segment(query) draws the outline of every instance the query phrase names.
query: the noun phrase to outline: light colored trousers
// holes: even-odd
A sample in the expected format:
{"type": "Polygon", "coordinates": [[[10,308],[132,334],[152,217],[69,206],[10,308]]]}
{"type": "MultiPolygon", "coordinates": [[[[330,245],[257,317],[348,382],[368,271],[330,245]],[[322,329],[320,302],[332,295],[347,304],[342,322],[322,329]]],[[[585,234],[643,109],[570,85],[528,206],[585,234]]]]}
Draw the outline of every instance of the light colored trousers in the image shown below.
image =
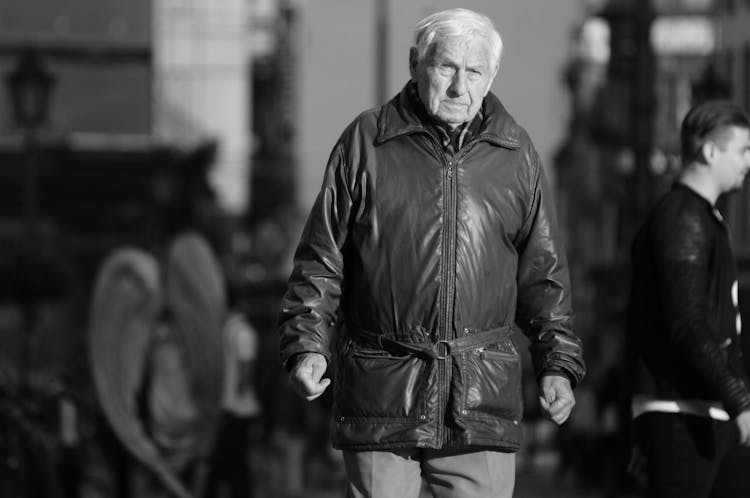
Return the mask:
{"type": "Polygon", "coordinates": [[[343,451],[347,481],[347,498],[419,498],[423,479],[427,484],[434,498],[512,498],[515,481],[515,454],[492,451],[477,451],[461,452],[441,450],[407,449],[390,451],[343,451]]]}

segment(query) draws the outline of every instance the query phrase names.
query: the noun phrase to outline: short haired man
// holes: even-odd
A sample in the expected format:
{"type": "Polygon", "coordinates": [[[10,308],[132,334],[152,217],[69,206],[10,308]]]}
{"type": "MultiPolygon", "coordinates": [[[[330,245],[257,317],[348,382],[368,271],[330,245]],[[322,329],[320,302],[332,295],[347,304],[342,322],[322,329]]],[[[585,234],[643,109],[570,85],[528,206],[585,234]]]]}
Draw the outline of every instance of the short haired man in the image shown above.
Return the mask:
{"type": "Polygon", "coordinates": [[[397,96],[378,109],[364,112],[346,128],[331,153],[324,181],[299,243],[280,321],[281,355],[297,391],[309,401],[320,395],[332,380],[323,376],[330,362],[335,366],[333,444],[343,450],[349,497],[418,497],[423,477],[437,497],[510,497],[514,486],[514,454],[521,442],[521,365],[511,334],[517,323],[528,336],[541,392],[542,412],[559,424],[565,422],[574,404],[573,387],[584,376],[581,343],[572,330],[569,275],[540,161],[529,137],[489,91],[499,66],[503,41],[487,17],[468,10],[455,9],[432,14],[418,23],[409,59],[411,79],[397,96]],[[334,323],[339,334],[334,345],[331,339],[334,323]]]}
{"type": "Polygon", "coordinates": [[[649,497],[750,497],[750,387],[741,362],[741,324],[737,306],[738,284],[728,228],[715,205],[720,195],[740,188],[750,165],[750,120],[739,107],[724,101],[710,101],[693,107],[684,118],[681,131],[683,170],[671,190],[656,205],[634,239],[632,258],[633,275],[629,311],[629,340],[633,357],[633,393],[632,404],[637,440],[645,457],[649,497]]]}

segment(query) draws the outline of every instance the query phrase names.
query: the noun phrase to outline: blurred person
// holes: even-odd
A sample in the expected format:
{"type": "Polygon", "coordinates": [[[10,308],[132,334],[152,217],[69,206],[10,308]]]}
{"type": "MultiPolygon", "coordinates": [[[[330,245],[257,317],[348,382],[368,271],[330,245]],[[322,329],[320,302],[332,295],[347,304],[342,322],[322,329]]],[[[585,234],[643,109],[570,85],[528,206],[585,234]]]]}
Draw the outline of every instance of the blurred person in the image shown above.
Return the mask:
{"type": "Polygon", "coordinates": [[[254,489],[249,454],[254,428],[258,426],[261,412],[261,405],[256,392],[255,382],[259,342],[257,331],[239,311],[231,311],[223,325],[224,365],[224,372],[222,402],[222,416],[213,450],[211,454],[204,498],[210,498],[218,496],[228,496],[232,498],[251,498],[254,494],[254,489]],[[226,489],[228,494],[219,493],[222,489],[226,489]]]}
{"type": "Polygon", "coordinates": [[[629,309],[629,343],[632,356],[632,413],[638,450],[642,453],[648,497],[750,497],[750,386],[741,362],[741,324],[737,304],[738,284],[729,230],[715,204],[721,195],[741,188],[750,164],[750,121],[742,109],[726,101],[709,101],[692,108],[684,118],[681,131],[683,169],[672,188],[654,207],[635,237],[632,249],[632,279],[629,309]]]}
{"type": "Polygon", "coordinates": [[[79,419],[78,400],[67,374],[62,374],[57,380],[56,390],[58,413],[57,465],[58,469],[60,494],[61,498],[78,498],[82,487],[83,469],[82,448],[79,431],[79,419]]]}
{"type": "Polygon", "coordinates": [[[343,451],[348,497],[418,497],[423,478],[439,497],[512,496],[515,480],[515,454],[522,441],[521,360],[510,336],[518,326],[529,336],[542,413],[559,425],[567,419],[575,402],[573,388],[584,376],[581,342],[572,330],[569,273],[540,159],[529,137],[489,90],[501,62],[502,40],[489,18],[462,8],[435,13],[418,22],[409,58],[411,78],[398,95],[380,108],[363,112],[343,131],[330,156],[321,189],[303,230],[280,316],[280,353],[294,389],[307,400],[317,399],[333,382],[333,445],[343,451]]]}

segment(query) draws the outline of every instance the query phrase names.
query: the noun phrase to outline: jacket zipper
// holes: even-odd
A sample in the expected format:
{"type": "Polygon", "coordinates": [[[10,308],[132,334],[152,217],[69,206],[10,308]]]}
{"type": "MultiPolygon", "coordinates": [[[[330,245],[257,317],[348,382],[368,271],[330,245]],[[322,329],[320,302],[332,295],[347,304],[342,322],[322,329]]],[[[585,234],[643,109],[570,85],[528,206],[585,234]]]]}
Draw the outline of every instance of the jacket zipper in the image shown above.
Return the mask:
{"type": "MultiPolygon", "coordinates": [[[[449,158],[442,154],[445,164],[444,172],[445,198],[445,217],[446,223],[444,229],[444,260],[442,280],[444,292],[441,304],[442,310],[438,340],[449,340],[454,339],[450,333],[453,320],[453,303],[455,292],[455,269],[456,205],[455,156],[449,158]]],[[[450,441],[450,430],[445,427],[444,410],[449,399],[448,392],[449,392],[452,373],[450,366],[451,358],[444,360],[439,360],[438,369],[438,383],[439,387],[438,404],[441,408],[438,415],[437,439],[440,446],[450,441]]]]}
{"type": "MultiPolygon", "coordinates": [[[[455,292],[455,261],[456,217],[455,213],[457,201],[455,173],[459,160],[476,140],[472,141],[451,157],[447,156],[435,139],[429,136],[438,157],[442,158],[444,164],[443,173],[443,182],[445,189],[444,203],[445,223],[443,234],[443,246],[444,250],[442,258],[441,285],[443,291],[441,301],[442,312],[439,319],[437,340],[450,340],[454,338],[449,336],[450,328],[453,322],[453,304],[455,292]]],[[[438,360],[438,406],[436,436],[438,446],[450,441],[450,432],[445,426],[445,420],[443,408],[447,404],[449,397],[448,393],[452,375],[452,371],[448,362],[453,361],[450,357],[445,360],[438,360]]]]}

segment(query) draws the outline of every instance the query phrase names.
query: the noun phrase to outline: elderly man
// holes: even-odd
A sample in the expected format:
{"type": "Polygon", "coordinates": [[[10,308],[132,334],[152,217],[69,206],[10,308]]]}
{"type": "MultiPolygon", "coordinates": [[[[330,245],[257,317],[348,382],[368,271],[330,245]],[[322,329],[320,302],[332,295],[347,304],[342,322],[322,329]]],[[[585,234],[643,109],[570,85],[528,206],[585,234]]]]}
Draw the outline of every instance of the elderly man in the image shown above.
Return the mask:
{"type": "Polygon", "coordinates": [[[541,164],[529,137],[489,91],[501,60],[502,40],[489,19],[470,10],[456,9],[435,13],[419,22],[409,60],[411,79],[399,94],[380,108],[364,112],[347,127],[333,148],[320,191],[299,243],[280,320],[281,356],[296,390],[309,401],[321,395],[331,382],[324,374],[331,366],[334,399],[333,444],[343,450],[349,497],[418,497],[423,478],[439,497],[504,497],[513,494],[515,454],[521,442],[521,359],[510,337],[517,326],[527,335],[539,384],[541,410],[559,425],[567,419],[574,404],[573,387],[584,375],[581,342],[572,332],[569,274],[541,164]]]}

